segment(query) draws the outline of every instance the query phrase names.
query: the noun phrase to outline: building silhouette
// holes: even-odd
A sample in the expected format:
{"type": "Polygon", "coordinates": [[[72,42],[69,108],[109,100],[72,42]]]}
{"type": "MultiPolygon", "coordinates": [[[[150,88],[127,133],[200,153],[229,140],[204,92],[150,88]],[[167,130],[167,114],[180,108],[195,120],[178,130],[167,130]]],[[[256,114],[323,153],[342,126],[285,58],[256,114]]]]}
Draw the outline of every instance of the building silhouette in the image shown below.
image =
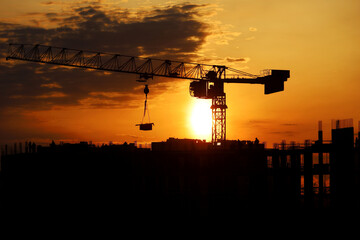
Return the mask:
{"type": "Polygon", "coordinates": [[[92,143],[82,142],[75,144],[62,143],[57,145],[53,141],[48,147],[38,146],[34,149],[35,142],[25,144],[25,151],[18,150],[14,155],[2,148],[0,180],[1,186],[1,211],[50,211],[56,213],[71,212],[99,212],[106,211],[122,214],[137,215],[150,214],[213,215],[243,214],[245,212],[260,213],[293,210],[326,210],[347,209],[352,210],[360,208],[360,149],[359,144],[354,142],[354,129],[351,121],[342,120],[333,122],[331,142],[323,140],[322,127],[320,121],[317,141],[303,144],[288,144],[284,142],[269,149],[257,141],[224,141],[216,145],[201,140],[169,138],[166,142],[153,142],[151,148],[138,148],[134,143],[114,144],[96,146],[92,143]]]}

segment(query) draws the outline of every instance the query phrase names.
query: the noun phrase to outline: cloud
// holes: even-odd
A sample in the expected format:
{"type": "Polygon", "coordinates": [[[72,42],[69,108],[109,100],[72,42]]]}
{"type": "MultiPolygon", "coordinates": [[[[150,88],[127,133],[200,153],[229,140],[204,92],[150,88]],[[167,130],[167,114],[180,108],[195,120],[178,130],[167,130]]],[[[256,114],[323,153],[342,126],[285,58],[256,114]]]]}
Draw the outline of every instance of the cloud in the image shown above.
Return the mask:
{"type": "Polygon", "coordinates": [[[60,98],[68,96],[62,92],[58,92],[54,91],[52,92],[47,93],[37,96],[34,97],[36,98],[60,98]]]}
{"type": "Polygon", "coordinates": [[[255,128],[261,129],[260,128],[271,134],[282,135],[292,136],[296,134],[298,130],[296,130],[299,126],[299,124],[295,123],[278,122],[280,121],[273,119],[253,119],[248,121],[244,123],[248,126],[252,126],[250,127],[255,128]],[[277,129],[274,132],[273,129],[277,129]]]}
{"type": "Polygon", "coordinates": [[[255,36],[253,36],[245,38],[245,40],[250,41],[250,40],[254,40],[255,38],[255,36]]]}
{"type": "Polygon", "coordinates": [[[216,21],[212,27],[211,25],[211,34],[209,37],[212,41],[213,42],[218,45],[229,45],[231,40],[233,40],[242,34],[241,32],[237,32],[232,30],[232,28],[235,26],[228,24],[224,24],[217,22],[216,21]]]}
{"type": "Polygon", "coordinates": [[[284,126],[297,126],[300,124],[292,123],[284,123],[280,125],[284,126]]]}
{"type": "Polygon", "coordinates": [[[42,5],[53,5],[57,4],[57,2],[51,1],[47,1],[45,2],[41,2],[42,5]]]}
{"type": "Polygon", "coordinates": [[[246,63],[251,59],[247,58],[232,58],[228,57],[225,59],[229,62],[239,62],[246,63]]]}
{"type": "Polygon", "coordinates": [[[257,124],[272,124],[273,122],[272,120],[262,119],[254,119],[247,121],[246,124],[252,124],[250,125],[257,124]]]}
{"type": "Polygon", "coordinates": [[[258,29],[254,27],[249,27],[249,31],[251,32],[255,32],[259,30],[258,29]]]}
{"type": "Polygon", "coordinates": [[[273,132],[269,132],[269,134],[274,135],[278,135],[290,137],[296,136],[299,133],[296,131],[271,131],[273,132]]]}
{"type": "Polygon", "coordinates": [[[62,88],[61,85],[60,85],[57,83],[45,83],[40,85],[41,87],[52,88],[62,88]]]}
{"type": "MultiPolygon", "coordinates": [[[[106,9],[97,4],[82,6],[74,5],[67,11],[60,13],[49,12],[45,13],[31,13],[37,26],[0,22],[0,55],[3,59],[6,55],[7,43],[24,43],[41,44],[87,50],[93,50],[135,56],[142,55],[188,61],[198,58],[197,52],[203,45],[210,34],[210,25],[202,21],[201,17],[206,15],[206,5],[185,3],[159,8],[154,8],[138,11],[135,15],[124,9],[106,9]],[[55,27],[41,27],[44,21],[48,23],[56,23],[55,27]]],[[[132,100],[142,95],[142,91],[134,92],[137,83],[135,82],[136,76],[131,74],[109,73],[41,64],[0,60],[0,111],[6,108],[33,109],[48,109],[58,106],[74,106],[94,108],[133,108],[132,100]]],[[[53,0],[41,3],[47,5],[57,4],[53,0]]],[[[157,78],[157,82],[166,82],[170,79],[157,78]]],[[[167,89],[161,89],[156,92],[160,93],[167,89]]]]}
{"type": "Polygon", "coordinates": [[[116,109],[125,108],[137,108],[139,104],[140,100],[143,100],[143,97],[133,93],[127,93],[111,92],[107,91],[109,92],[90,92],[88,97],[80,100],[80,104],[84,107],[91,108],[98,108],[105,109],[118,108],[116,109]]]}

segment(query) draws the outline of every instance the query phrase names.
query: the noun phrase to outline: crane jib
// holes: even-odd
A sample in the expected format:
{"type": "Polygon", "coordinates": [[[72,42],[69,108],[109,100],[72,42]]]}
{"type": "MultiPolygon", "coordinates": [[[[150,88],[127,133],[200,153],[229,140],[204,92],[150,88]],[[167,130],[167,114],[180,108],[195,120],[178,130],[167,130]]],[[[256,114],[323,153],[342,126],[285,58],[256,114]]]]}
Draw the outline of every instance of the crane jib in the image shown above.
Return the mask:
{"type": "MultiPolygon", "coordinates": [[[[82,50],[67,48],[48,46],[38,44],[34,45],[28,44],[9,44],[9,48],[7,60],[11,59],[43,63],[60,65],[80,68],[127,73],[138,74],[140,78],[139,82],[145,82],[153,76],[186,79],[194,80],[190,84],[190,92],[191,96],[199,98],[212,99],[212,142],[217,143],[226,140],[226,96],[224,90],[224,83],[264,84],[264,94],[270,94],[284,90],[284,83],[290,76],[290,70],[264,70],[262,75],[255,75],[221,65],[201,64],[151,58],[147,58],[82,50]]],[[[139,124],[141,130],[152,130],[153,123],[139,124]]]]}
{"type": "Polygon", "coordinates": [[[7,60],[12,59],[60,65],[81,68],[95,69],[105,71],[110,71],[139,74],[150,77],[155,76],[199,80],[206,79],[206,75],[209,71],[213,70],[219,74],[221,79],[225,79],[228,74],[229,79],[246,78],[254,79],[259,76],[248,73],[221,65],[216,65],[192,63],[168,60],[164,60],[153,58],[146,58],[123,55],[81,50],[69,48],[48,46],[39,44],[35,45],[23,44],[9,44],[7,60]]]}

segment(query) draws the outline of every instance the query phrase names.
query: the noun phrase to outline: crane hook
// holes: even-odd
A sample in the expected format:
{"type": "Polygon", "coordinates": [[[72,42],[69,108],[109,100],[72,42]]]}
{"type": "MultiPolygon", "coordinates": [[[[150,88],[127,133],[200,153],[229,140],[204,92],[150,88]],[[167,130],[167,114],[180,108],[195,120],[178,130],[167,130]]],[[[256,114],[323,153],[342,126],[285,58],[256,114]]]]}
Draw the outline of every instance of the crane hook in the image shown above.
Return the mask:
{"type": "Polygon", "coordinates": [[[145,85],[144,92],[146,95],[146,97],[149,92],[149,90],[148,85],[145,85]]]}

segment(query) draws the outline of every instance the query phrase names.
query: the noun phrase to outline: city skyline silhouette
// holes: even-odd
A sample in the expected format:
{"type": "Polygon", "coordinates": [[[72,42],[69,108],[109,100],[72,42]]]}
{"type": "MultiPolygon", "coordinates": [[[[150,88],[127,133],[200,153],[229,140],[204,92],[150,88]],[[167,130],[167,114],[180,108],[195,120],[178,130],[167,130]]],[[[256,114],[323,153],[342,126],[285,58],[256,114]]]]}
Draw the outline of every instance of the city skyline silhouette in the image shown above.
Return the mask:
{"type": "Polygon", "coordinates": [[[300,213],[304,210],[308,213],[332,213],[341,210],[348,212],[357,211],[360,207],[360,142],[358,138],[354,139],[354,128],[350,119],[334,121],[331,141],[323,140],[322,121],[319,122],[318,139],[312,142],[306,141],[302,144],[284,142],[271,148],[267,148],[257,141],[225,140],[220,145],[200,140],[170,138],[165,141],[152,143],[150,148],[138,146],[133,143],[115,144],[111,143],[98,146],[88,142],[56,144],[53,140],[47,147],[30,142],[9,147],[1,148],[0,190],[2,194],[0,205],[2,212],[30,212],[34,210],[38,213],[49,211],[54,214],[72,214],[76,212],[87,216],[90,208],[94,215],[105,210],[125,216],[146,215],[150,214],[180,216],[234,216],[240,214],[262,214],[287,212],[300,213]]]}

